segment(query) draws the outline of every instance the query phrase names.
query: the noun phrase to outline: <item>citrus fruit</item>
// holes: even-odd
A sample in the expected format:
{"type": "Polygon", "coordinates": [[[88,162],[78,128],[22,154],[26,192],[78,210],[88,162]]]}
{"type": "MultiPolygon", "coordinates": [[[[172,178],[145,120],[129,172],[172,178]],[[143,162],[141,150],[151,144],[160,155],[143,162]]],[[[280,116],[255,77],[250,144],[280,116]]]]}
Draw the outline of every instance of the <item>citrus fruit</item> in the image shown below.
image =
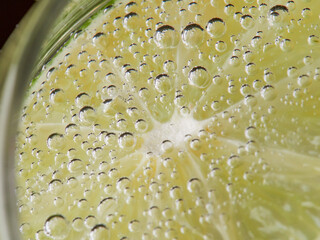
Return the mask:
{"type": "Polygon", "coordinates": [[[319,8],[315,0],[280,1],[184,0],[119,1],[101,11],[86,28],[73,34],[70,41],[43,69],[37,81],[29,90],[23,108],[17,143],[17,191],[22,237],[26,239],[207,239],[221,240],[244,239],[282,239],[301,240],[320,239],[320,188],[318,184],[320,177],[320,113],[319,8]]]}

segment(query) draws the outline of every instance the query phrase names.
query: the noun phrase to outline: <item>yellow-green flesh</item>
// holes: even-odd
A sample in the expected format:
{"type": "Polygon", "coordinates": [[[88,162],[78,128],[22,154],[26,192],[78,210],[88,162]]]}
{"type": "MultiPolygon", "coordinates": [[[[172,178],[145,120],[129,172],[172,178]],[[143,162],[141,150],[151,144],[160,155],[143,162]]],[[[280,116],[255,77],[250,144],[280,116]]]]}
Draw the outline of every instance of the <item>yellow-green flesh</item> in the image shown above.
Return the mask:
{"type": "Polygon", "coordinates": [[[46,68],[30,91],[24,105],[17,144],[17,160],[16,165],[18,206],[23,239],[119,239],[244,240],[248,239],[261,240],[320,240],[320,96],[319,19],[320,9],[316,0],[277,1],[230,0],[164,1],[138,0],[133,2],[121,1],[95,18],[85,30],[74,35],[69,45],[62,50],[46,68]]]}

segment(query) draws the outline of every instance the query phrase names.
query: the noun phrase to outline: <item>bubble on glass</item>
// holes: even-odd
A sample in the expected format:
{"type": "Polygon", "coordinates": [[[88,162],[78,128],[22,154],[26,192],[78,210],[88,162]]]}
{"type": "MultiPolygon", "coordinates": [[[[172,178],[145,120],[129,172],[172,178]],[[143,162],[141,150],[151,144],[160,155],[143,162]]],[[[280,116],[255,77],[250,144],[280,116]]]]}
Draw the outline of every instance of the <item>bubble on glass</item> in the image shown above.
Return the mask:
{"type": "Polygon", "coordinates": [[[69,224],[68,222],[63,215],[56,214],[58,215],[53,215],[49,217],[46,221],[44,225],[44,229],[45,233],[48,237],[50,237],[55,240],[62,239],[66,239],[69,233],[69,224]]]}
{"type": "Polygon", "coordinates": [[[91,229],[90,234],[90,240],[94,240],[109,239],[110,235],[108,228],[103,224],[97,224],[91,229]]]}
{"type": "Polygon", "coordinates": [[[202,186],[202,182],[197,178],[193,178],[189,180],[187,184],[187,188],[189,192],[194,193],[199,193],[201,190],[202,186]]]}
{"type": "Polygon", "coordinates": [[[220,18],[213,18],[209,20],[206,26],[206,30],[210,36],[215,37],[213,38],[218,38],[223,37],[225,33],[227,28],[225,22],[220,18]]]}
{"type": "Polygon", "coordinates": [[[284,24],[288,24],[289,18],[289,11],[287,7],[283,5],[276,5],[272,7],[271,7],[268,14],[268,21],[271,26],[282,27],[286,25],[284,24]]]}
{"type": "Polygon", "coordinates": [[[255,26],[255,21],[251,15],[246,15],[248,14],[241,16],[240,21],[241,26],[246,30],[248,30],[252,28],[253,28],[254,24],[255,26]]]}
{"type": "Polygon", "coordinates": [[[186,47],[187,46],[189,48],[196,48],[203,44],[204,38],[204,31],[202,27],[198,24],[193,23],[188,25],[183,29],[183,30],[181,34],[182,36],[182,40],[186,47]]]}
{"type": "Polygon", "coordinates": [[[47,139],[47,147],[51,150],[61,150],[64,146],[64,136],[62,134],[56,133],[54,133],[50,135],[47,139]]]}
{"type": "Polygon", "coordinates": [[[118,141],[119,145],[122,149],[129,150],[130,150],[135,147],[136,142],[136,138],[135,137],[132,133],[128,132],[124,132],[126,133],[123,133],[119,136],[118,141]]]}
{"type": "Polygon", "coordinates": [[[192,85],[198,88],[206,88],[210,83],[209,75],[207,71],[204,67],[200,66],[199,66],[192,68],[192,69],[189,73],[188,78],[190,85],[192,85]]]}
{"type": "Polygon", "coordinates": [[[85,165],[84,164],[82,160],[78,159],[72,159],[68,164],[67,169],[68,167],[68,170],[72,173],[78,173],[84,170],[85,165]]]}
{"type": "Polygon", "coordinates": [[[159,48],[164,48],[162,49],[168,48],[172,48],[176,46],[179,42],[179,36],[176,30],[172,26],[168,25],[166,25],[159,27],[156,31],[154,36],[154,40],[159,48]]]}
{"type": "Polygon", "coordinates": [[[166,93],[170,91],[171,91],[173,83],[172,79],[166,74],[160,74],[155,78],[154,85],[156,89],[159,93],[166,93]]]}
{"type": "Polygon", "coordinates": [[[140,26],[139,24],[140,20],[139,15],[135,12],[129,12],[123,19],[123,24],[124,28],[128,30],[129,31],[136,31],[139,27],[140,26]]]}
{"type": "Polygon", "coordinates": [[[261,95],[265,100],[270,101],[275,99],[277,95],[275,88],[271,85],[266,85],[262,88],[261,93],[261,95]]]}

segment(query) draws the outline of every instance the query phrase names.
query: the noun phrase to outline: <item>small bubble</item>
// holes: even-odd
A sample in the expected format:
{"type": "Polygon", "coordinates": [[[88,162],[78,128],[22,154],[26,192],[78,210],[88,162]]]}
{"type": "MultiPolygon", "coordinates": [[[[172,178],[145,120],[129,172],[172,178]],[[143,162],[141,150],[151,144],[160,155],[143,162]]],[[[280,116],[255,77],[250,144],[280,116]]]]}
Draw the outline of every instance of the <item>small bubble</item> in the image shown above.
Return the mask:
{"type": "Polygon", "coordinates": [[[63,182],[62,184],[61,180],[58,179],[54,179],[49,183],[48,190],[51,192],[55,194],[59,194],[62,190],[63,186],[63,182]]]}
{"type": "Polygon", "coordinates": [[[227,163],[231,168],[235,168],[241,165],[241,158],[237,155],[233,155],[229,157],[227,161],[227,163]]]}
{"type": "Polygon", "coordinates": [[[199,193],[201,190],[202,185],[201,181],[197,178],[193,178],[189,180],[187,184],[187,188],[189,192],[194,193],[199,193]]]}
{"type": "Polygon", "coordinates": [[[261,95],[265,100],[270,101],[275,99],[277,95],[276,92],[276,91],[273,86],[269,85],[265,85],[262,89],[261,91],[261,95]]]}
{"type": "Polygon", "coordinates": [[[62,134],[56,133],[54,133],[50,135],[47,140],[47,145],[49,149],[54,150],[59,150],[63,148],[64,146],[64,136],[62,134]]]}
{"type": "Polygon", "coordinates": [[[72,159],[68,164],[67,169],[68,167],[68,170],[72,173],[77,173],[82,171],[83,169],[84,171],[84,164],[82,160],[78,159],[72,159]]]}
{"type": "Polygon", "coordinates": [[[293,97],[297,99],[301,98],[302,94],[302,93],[301,89],[297,88],[299,89],[295,89],[293,92],[293,97]]]}
{"type": "Polygon", "coordinates": [[[92,41],[95,46],[100,47],[100,46],[104,47],[106,44],[107,43],[106,36],[104,33],[100,32],[98,33],[97,33],[93,36],[92,41]]]}
{"type": "MultiPolygon", "coordinates": [[[[112,197],[107,197],[100,201],[100,202],[97,208],[98,214],[103,215],[108,213],[113,212],[116,205],[116,202],[114,198],[112,197]]],[[[94,222],[96,222],[96,218],[93,218],[94,222]]],[[[92,225],[92,223],[89,224],[92,225]]],[[[92,222],[91,220],[90,222],[92,222]]]]}
{"type": "Polygon", "coordinates": [[[161,145],[161,149],[163,153],[168,153],[172,151],[173,149],[173,144],[170,140],[166,140],[162,142],[161,145]]]}
{"type": "Polygon", "coordinates": [[[226,30],[226,26],[224,21],[220,18],[212,18],[212,19],[208,21],[206,28],[207,31],[209,35],[215,38],[219,38],[223,36],[225,34],[226,30]]]}
{"type": "Polygon", "coordinates": [[[243,84],[240,89],[240,93],[244,96],[245,96],[251,93],[251,89],[250,85],[246,84],[243,84]]]}
{"type": "Polygon", "coordinates": [[[190,148],[196,151],[199,150],[200,150],[201,146],[201,141],[198,139],[193,139],[190,143],[190,148]]]}
{"type": "Polygon", "coordinates": [[[257,131],[255,127],[252,126],[248,127],[245,131],[245,137],[248,139],[253,139],[257,137],[257,131]]]}
{"type": "Polygon", "coordinates": [[[240,62],[240,59],[236,56],[232,56],[229,60],[230,65],[234,67],[239,66],[240,62]]]}
{"type": "Polygon", "coordinates": [[[318,45],[319,43],[319,37],[315,35],[310,35],[308,38],[308,44],[312,46],[318,45]]]}
{"type": "Polygon", "coordinates": [[[50,102],[54,104],[55,103],[57,103],[65,101],[64,92],[62,89],[55,89],[51,91],[50,94],[50,102]]]}
{"type": "Polygon", "coordinates": [[[288,77],[292,77],[296,75],[297,71],[297,68],[293,66],[289,67],[287,71],[287,75],[288,77]]]}
{"type": "Polygon", "coordinates": [[[56,240],[57,239],[65,239],[68,235],[70,228],[69,230],[69,225],[66,219],[61,215],[51,215],[46,221],[44,227],[45,234],[50,237],[56,240]]]}
{"type": "Polygon", "coordinates": [[[155,79],[154,84],[157,91],[161,93],[165,93],[169,92],[172,88],[172,79],[166,74],[159,74],[155,79]]]}
{"type": "Polygon", "coordinates": [[[159,27],[156,31],[154,38],[154,40],[159,48],[172,48],[176,46],[179,42],[179,38],[178,34],[175,29],[172,26],[166,25],[159,27]]]}
{"type": "Polygon", "coordinates": [[[254,107],[257,103],[257,100],[255,96],[251,95],[247,95],[247,97],[246,95],[244,101],[245,105],[246,105],[250,107],[254,107]]]}
{"type": "Polygon", "coordinates": [[[212,78],[214,79],[212,80],[215,85],[220,85],[222,83],[222,79],[220,75],[216,75],[212,78]]]}
{"type": "Polygon", "coordinates": [[[200,66],[196,66],[198,67],[194,67],[189,73],[188,78],[190,85],[192,85],[199,88],[205,88],[209,85],[210,81],[208,72],[207,71],[204,67],[200,66]]]}
{"type": "Polygon", "coordinates": [[[262,42],[262,37],[260,36],[254,36],[251,40],[251,45],[253,48],[260,49],[262,45],[263,41],[262,42]]]}
{"type": "Polygon", "coordinates": [[[118,139],[119,146],[123,149],[129,150],[133,148],[134,148],[134,147],[136,143],[136,139],[133,134],[129,132],[124,132],[126,133],[121,134],[118,139]]]}
{"type": "Polygon", "coordinates": [[[289,39],[283,39],[282,41],[281,39],[280,46],[281,50],[285,52],[288,52],[292,50],[293,48],[293,44],[291,40],[289,39]]]}
{"type": "Polygon", "coordinates": [[[313,58],[310,56],[305,56],[303,59],[304,64],[307,65],[311,65],[313,62],[313,58]]]}
{"type": "Polygon", "coordinates": [[[137,30],[140,26],[139,21],[140,23],[140,19],[138,14],[134,12],[133,12],[126,14],[123,20],[123,24],[124,28],[125,28],[129,31],[133,31],[137,30]]]}
{"type": "Polygon", "coordinates": [[[122,192],[127,188],[128,188],[130,183],[130,179],[127,177],[120,177],[122,178],[118,179],[116,186],[117,190],[121,192],[122,192]]]}
{"type": "Polygon", "coordinates": [[[90,240],[94,240],[109,239],[110,235],[109,237],[109,232],[107,227],[103,224],[97,224],[99,225],[95,225],[91,230],[90,235],[90,240]]]}
{"type": "Polygon", "coordinates": [[[182,32],[182,40],[185,45],[190,48],[194,48],[198,47],[202,44],[204,40],[204,36],[203,29],[200,25],[193,23],[194,24],[190,24],[185,27],[182,32]]]}
{"type": "Polygon", "coordinates": [[[276,77],[275,76],[272,72],[266,71],[264,74],[264,80],[267,84],[271,84],[275,82],[276,81],[276,77]]]}
{"type": "Polygon", "coordinates": [[[84,226],[83,225],[83,221],[80,217],[76,217],[72,222],[72,227],[75,231],[79,232],[82,231],[84,226]]]}
{"type": "Polygon", "coordinates": [[[255,24],[254,20],[251,15],[243,15],[240,20],[240,23],[243,28],[247,30],[253,28],[254,24],[255,24]]]}
{"type": "Polygon", "coordinates": [[[139,132],[145,132],[148,128],[148,124],[145,120],[141,119],[140,119],[136,121],[135,124],[135,129],[139,132]]]}
{"type": "Polygon", "coordinates": [[[312,79],[308,76],[310,75],[302,74],[304,75],[300,75],[298,78],[297,82],[300,87],[304,87],[308,86],[312,83],[312,79]]]}
{"type": "Polygon", "coordinates": [[[126,71],[124,75],[126,80],[126,81],[130,83],[134,83],[138,81],[139,79],[139,74],[137,70],[132,68],[131,68],[127,70],[126,71]]]}
{"type": "Polygon", "coordinates": [[[310,8],[304,8],[301,13],[301,15],[304,17],[302,18],[307,18],[311,17],[312,13],[310,8]]]}
{"type": "Polygon", "coordinates": [[[140,222],[137,220],[133,220],[129,222],[128,228],[130,232],[137,232],[140,228],[140,222]]]}
{"type": "Polygon", "coordinates": [[[269,24],[272,26],[276,26],[281,27],[288,22],[289,11],[287,7],[282,5],[275,5],[269,10],[268,17],[269,24]]]}
{"type": "Polygon", "coordinates": [[[216,50],[219,52],[224,52],[227,48],[227,44],[223,41],[218,41],[215,45],[216,50]]]}
{"type": "Polygon", "coordinates": [[[164,63],[163,68],[167,73],[171,73],[175,71],[177,67],[174,61],[170,60],[166,60],[164,63]]]}
{"type": "Polygon", "coordinates": [[[211,108],[216,111],[220,110],[221,108],[221,103],[218,101],[213,101],[211,105],[211,108]]]}
{"type": "Polygon", "coordinates": [[[249,63],[245,66],[245,70],[248,75],[253,75],[257,73],[257,66],[253,63],[249,63]]]}
{"type": "Polygon", "coordinates": [[[82,93],[78,94],[76,98],[75,99],[76,106],[80,107],[80,108],[86,105],[88,105],[91,99],[89,95],[88,94],[84,92],[85,93],[82,93]]]}
{"type": "Polygon", "coordinates": [[[79,117],[81,122],[85,123],[89,123],[93,121],[95,119],[96,115],[94,108],[93,108],[89,106],[86,106],[82,108],[81,109],[79,112],[79,117]]]}

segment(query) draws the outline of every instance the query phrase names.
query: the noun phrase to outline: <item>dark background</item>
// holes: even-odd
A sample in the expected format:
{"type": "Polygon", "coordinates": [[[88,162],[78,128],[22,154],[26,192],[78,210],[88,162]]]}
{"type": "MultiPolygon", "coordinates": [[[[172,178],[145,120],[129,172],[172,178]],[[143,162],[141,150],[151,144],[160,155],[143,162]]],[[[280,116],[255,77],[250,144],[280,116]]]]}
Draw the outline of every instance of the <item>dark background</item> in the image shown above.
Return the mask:
{"type": "Polygon", "coordinates": [[[0,5],[0,50],[2,47],[7,39],[25,14],[35,1],[33,0],[0,0],[1,4],[0,5]]]}

